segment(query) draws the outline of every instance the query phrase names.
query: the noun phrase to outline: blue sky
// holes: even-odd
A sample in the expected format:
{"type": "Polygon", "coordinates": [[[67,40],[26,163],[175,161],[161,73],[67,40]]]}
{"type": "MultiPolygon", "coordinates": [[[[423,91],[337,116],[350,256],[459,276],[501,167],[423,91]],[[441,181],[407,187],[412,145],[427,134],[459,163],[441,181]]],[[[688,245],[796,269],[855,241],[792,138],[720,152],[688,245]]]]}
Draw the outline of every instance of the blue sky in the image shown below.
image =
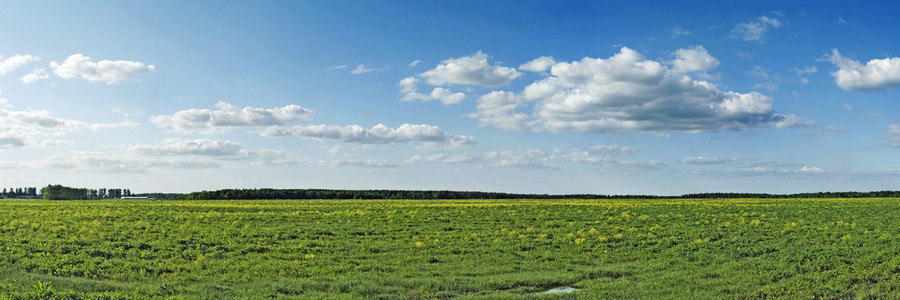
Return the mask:
{"type": "Polygon", "coordinates": [[[58,184],[83,187],[124,187],[136,192],[180,192],[239,187],[370,189],[437,189],[543,193],[670,194],[705,192],[800,192],[898,189],[900,142],[900,55],[896,16],[900,4],[841,2],[738,2],[418,1],[126,2],[33,1],[3,4],[0,17],[0,109],[0,185],[12,187],[58,184]]]}

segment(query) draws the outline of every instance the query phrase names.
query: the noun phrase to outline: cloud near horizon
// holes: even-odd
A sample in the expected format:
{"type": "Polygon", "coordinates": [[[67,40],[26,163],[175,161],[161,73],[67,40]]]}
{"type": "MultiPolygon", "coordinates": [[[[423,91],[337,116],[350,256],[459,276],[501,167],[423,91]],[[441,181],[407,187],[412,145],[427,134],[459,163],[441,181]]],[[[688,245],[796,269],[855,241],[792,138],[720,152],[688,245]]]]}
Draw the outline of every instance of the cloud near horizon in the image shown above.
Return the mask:
{"type": "Polygon", "coordinates": [[[267,127],[263,133],[264,136],[275,137],[293,136],[300,138],[322,140],[330,140],[350,143],[369,144],[385,144],[411,142],[422,142],[445,143],[464,145],[472,144],[476,141],[470,136],[452,135],[442,130],[438,126],[419,124],[403,124],[397,128],[391,128],[383,124],[378,124],[369,129],[358,125],[337,126],[333,125],[319,125],[284,127],[267,127]]]}
{"type": "Polygon", "coordinates": [[[201,109],[190,109],[179,111],[171,115],[160,115],[151,117],[150,121],[161,127],[167,127],[178,131],[209,130],[224,130],[243,127],[254,127],[282,125],[297,121],[305,121],[313,114],[312,110],[296,105],[288,105],[283,107],[269,108],[256,108],[248,106],[241,109],[224,102],[218,102],[215,106],[219,110],[201,109]]]}

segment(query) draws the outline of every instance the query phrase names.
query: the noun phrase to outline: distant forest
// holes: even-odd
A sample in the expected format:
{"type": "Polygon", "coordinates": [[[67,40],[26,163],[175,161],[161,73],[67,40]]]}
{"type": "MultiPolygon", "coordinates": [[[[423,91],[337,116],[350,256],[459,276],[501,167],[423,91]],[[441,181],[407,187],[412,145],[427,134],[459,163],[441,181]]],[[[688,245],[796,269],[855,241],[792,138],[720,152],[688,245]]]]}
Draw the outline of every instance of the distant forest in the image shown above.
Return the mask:
{"type": "Polygon", "coordinates": [[[194,192],[188,194],[178,193],[133,193],[128,189],[98,189],[74,188],[57,185],[49,185],[41,190],[41,195],[36,194],[37,188],[9,189],[3,192],[0,197],[15,198],[28,198],[40,196],[49,200],[84,200],[129,197],[144,197],[163,200],[227,200],[250,199],[556,199],[560,198],[577,199],[710,199],[733,198],[880,198],[893,197],[900,198],[900,191],[846,192],[828,192],[785,194],[751,193],[698,193],[675,196],[635,195],[566,194],[525,194],[467,191],[390,190],[343,190],[321,189],[228,189],[194,192]]]}
{"type": "Polygon", "coordinates": [[[191,200],[248,199],[549,199],[553,198],[596,199],[672,199],[713,198],[858,198],[881,197],[900,197],[900,191],[852,192],[831,192],[784,194],[747,193],[709,193],[687,194],[679,196],[631,195],[566,194],[561,195],[539,194],[525,194],[461,191],[427,191],[405,190],[339,190],[317,189],[222,189],[224,190],[194,192],[180,197],[180,199],[191,200]]]}

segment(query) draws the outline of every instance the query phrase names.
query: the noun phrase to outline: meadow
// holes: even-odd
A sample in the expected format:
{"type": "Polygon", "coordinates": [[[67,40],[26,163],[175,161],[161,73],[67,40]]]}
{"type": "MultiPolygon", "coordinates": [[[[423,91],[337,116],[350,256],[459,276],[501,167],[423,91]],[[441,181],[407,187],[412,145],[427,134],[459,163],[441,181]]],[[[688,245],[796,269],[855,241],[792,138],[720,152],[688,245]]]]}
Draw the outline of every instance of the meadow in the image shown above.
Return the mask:
{"type": "Polygon", "coordinates": [[[0,199],[0,299],[131,299],[162,298],[207,299],[251,298],[418,299],[453,298],[465,299],[726,298],[880,298],[900,295],[900,198],[872,198],[864,199],[670,199],[584,200],[562,199],[522,200],[295,200],[173,201],[129,200],[56,201],[0,199]],[[578,289],[565,294],[538,294],[563,285],[578,289]]]}

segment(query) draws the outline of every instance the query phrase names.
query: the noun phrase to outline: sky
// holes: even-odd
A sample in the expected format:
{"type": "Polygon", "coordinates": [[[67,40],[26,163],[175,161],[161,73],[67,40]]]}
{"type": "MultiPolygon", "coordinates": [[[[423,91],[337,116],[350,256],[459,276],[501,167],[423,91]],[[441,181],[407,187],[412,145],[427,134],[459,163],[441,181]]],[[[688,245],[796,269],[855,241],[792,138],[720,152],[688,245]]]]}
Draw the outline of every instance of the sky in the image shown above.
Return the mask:
{"type": "Polygon", "coordinates": [[[672,195],[709,192],[795,193],[799,192],[900,190],[900,25],[896,17],[900,4],[878,1],[483,1],[21,1],[2,4],[0,17],[0,187],[45,186],[49,184],[96,188],[129,188],[133,192],[185,192],[231,188],[303,188],[453,190],[554,194],[584,193],[672,195]]]}

